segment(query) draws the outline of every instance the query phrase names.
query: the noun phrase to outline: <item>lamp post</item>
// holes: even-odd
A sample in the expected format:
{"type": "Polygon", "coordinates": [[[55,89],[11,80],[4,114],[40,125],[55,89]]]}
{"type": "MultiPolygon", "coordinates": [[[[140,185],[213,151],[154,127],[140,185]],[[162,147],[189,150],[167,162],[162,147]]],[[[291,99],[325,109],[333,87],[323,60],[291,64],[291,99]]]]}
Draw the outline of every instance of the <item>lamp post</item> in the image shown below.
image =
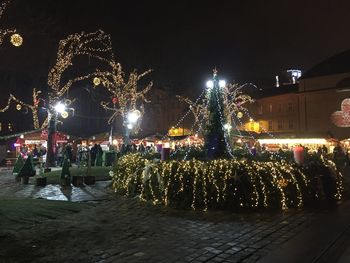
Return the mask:
{"type": "Polygon", "coordinates": [[[139,110],[133,110],[128,112],[125,120],[124,121],[124,144],[129,144],[130,140],[130,134],[131,132],[137,124],[141,116],[141,114],[139,110]]]}
{"type": "Polygon", "coordinates": [[[213,74],[213,79],[206,82],[207,90],[207,94],[209,101],[208,110],[209,108],[209,122],[207,123],[205,135],[205,142],[207,153],[207,158],[212,159],[219,158],[224,156],[226,152],[225,135],[225,130],[230,130],[229,126],[224,127],[224,123],[226,123],[226,119],[224,113],[224,108],[222,90],[226,85],[226,82],[223,80],[219,80],[216,69],[214,69],[213,74]]]}
{"type": "Polygon", "coordinates": [[[67,118],[68,114],[67,110],[72,110],[74,115],[74,109],[72,108],[67,108],[65,104],[59,101],[53,106],[49,105],[48,112],[48,117],[49,121],[48,126],[48,133],[47,131],[48,136],[47,147],[46,166],[47,168],[55,166],[56,141],[57,124],[58,114],[60,114],[63,118],[67,118]]]}

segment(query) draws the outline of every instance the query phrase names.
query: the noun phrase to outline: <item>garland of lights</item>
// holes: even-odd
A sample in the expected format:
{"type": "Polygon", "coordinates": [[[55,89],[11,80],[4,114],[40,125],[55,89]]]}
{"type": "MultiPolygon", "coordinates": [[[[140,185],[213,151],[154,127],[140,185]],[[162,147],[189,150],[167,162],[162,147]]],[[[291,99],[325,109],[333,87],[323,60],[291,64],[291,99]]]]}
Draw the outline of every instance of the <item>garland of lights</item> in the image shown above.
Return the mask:
{"type": "MultiPolygon", "coordinates": [[[[211,208],[237,209],[242,208],[276,208],[287,209],[293,207],[300,207],[322,199],[321,191],[312,181],[313,173],[307,172],[308,169],[284,162],[261,162],[230,159],[231,160],[219,159],[205,162],[196,160],[184,161],[153,162],[145,159],[139,154],[131,154],[123,157],[118,160],[113,176],[113,187],[116,192],[120,192],[130,196],[139,195],[141,200],[148,200],[156,204],[162,203],[168,206],[177,206],[203,210],[211,208]]],[[[342,196],[342,176],[331,161],[324,161],[318,167],[327,167],[328,174],[322,176],[332,176],[335,180],[336,187],[332,193],[332,198],[339,201],[342,196]]]]}

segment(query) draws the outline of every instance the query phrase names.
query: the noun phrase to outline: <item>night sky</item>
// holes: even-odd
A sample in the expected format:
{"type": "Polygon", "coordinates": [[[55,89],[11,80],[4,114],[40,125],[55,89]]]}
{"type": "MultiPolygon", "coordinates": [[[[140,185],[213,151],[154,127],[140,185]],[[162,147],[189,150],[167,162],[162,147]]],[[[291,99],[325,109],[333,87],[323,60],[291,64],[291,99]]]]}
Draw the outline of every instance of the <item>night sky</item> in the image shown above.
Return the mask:
{"type": "MultiPolygon", "coordinates": [[[[127,69],[137,68],[141,70],[154,69],[152,77],[155,81],[155,87],[165,87],[180,94],[190,89],[195,94],[199,94],[205,82],[211,75],[212,68],[217,67],[221,76],[231,82],[253,82],[262,88],[273,86],[274,76],[284,70],[295,67],[304,71],[326,58],[350,48],[350,12],[350,1],[188,1],[123,1],[103,0],[97,1],[83,0],[13,0],[1,22],[2,27],[15,27],[24,38],[24,44],[20,49],[4,43],[0,50],[0,70],[9,71],[13,74],[22,73],[28,77],[28,86],[38,85],[45,89],[47,74],[50,65],[55,61],[58,41],[71,33],[101,29],[111,34],[116,58],[127,69]]],[[[28,87],[6,85],[0,80],[3,92],[23,90],[28,87]]]]}

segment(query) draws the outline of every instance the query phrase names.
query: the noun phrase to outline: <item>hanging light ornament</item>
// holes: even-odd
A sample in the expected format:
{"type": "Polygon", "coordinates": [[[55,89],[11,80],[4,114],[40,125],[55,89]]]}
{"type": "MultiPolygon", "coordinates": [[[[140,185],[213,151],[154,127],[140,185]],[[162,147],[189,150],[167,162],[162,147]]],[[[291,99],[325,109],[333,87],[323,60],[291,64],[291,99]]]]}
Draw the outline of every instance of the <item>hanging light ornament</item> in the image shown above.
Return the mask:
{"type": "Polygon", "coordinates": [[[113,104],[117,104],[118,102],[118,98],[114,97],[113,96],[112,101],[113,104]]]}
{"type": "Polygon", "coordinates": [[[242,112],[238,112],[237,115],[238,118],[242,118],[243,117],[243,113],[242,112]]]}
{"type": "Polygon", "coordinates": [[[69,115],[67,111],[63,111],[61,114],[62,118],[66,119],[69,115]]]}
{"type": "Polygon", "coordinates": [[[14,33],[16,34],[11,35],[10,41],[12,44],[13,45],[17,47],[21,46],[23,43],[23,39],[20,34],[14,33]]]}
{"type": "Polygon", "coordinates": [[[100,85],[101,81],[100,78],[96,77],[95,78],[94,76],[93,81],[94,86],[96,86],[100,85]]]}
{"type": "Polygon", "coordinates": [[[17,104],[16,107],[16,108],[19,112],[22,108],[21,104],[17,104]]]}

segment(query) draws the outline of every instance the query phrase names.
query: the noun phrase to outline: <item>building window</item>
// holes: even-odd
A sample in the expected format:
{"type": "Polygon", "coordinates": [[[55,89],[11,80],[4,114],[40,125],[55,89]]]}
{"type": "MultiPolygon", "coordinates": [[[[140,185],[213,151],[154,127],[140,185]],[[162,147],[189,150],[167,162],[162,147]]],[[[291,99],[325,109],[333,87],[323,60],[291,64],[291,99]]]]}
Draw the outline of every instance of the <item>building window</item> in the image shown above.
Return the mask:
{"type": "Polygon", "coordinates": [[[293,104],[292,103],[288,103],[288,111],[291,112],[293,111],[293,104]]]}
{"type": "Polygon", "coordinates": [[[278,130],[282,130],[283,128],[283,121],[282,120],[278,120],[278,128],[277,126],[278,130]]]}
{"type": "Polygon", "coordinates": [[[289,120],[289,126],[288,124],[289,129],[293,129],[294,128],[294,124],[292,120],[289,120]]]}
{"type": "Polygon", "coordinates": [[[273,108],[272,104],[269,104],[269,112],[272,113],[273,109],[273,108]]]}
{"type": "Polygon", "coordinates": [[[268,123],[268,130],[273,130],[273,124],[272,120],[269,120],[268,123]]]}
{"type": "Polygon", "coordinates": [[[263,105],[259,105],[258,114],[262,115],[263,113],[263,105]]]}
{"type": "Polygon", "coordinates": [[[278,112],[281,113],[282,111],[282,104],[278,104],[278,112]]]}

